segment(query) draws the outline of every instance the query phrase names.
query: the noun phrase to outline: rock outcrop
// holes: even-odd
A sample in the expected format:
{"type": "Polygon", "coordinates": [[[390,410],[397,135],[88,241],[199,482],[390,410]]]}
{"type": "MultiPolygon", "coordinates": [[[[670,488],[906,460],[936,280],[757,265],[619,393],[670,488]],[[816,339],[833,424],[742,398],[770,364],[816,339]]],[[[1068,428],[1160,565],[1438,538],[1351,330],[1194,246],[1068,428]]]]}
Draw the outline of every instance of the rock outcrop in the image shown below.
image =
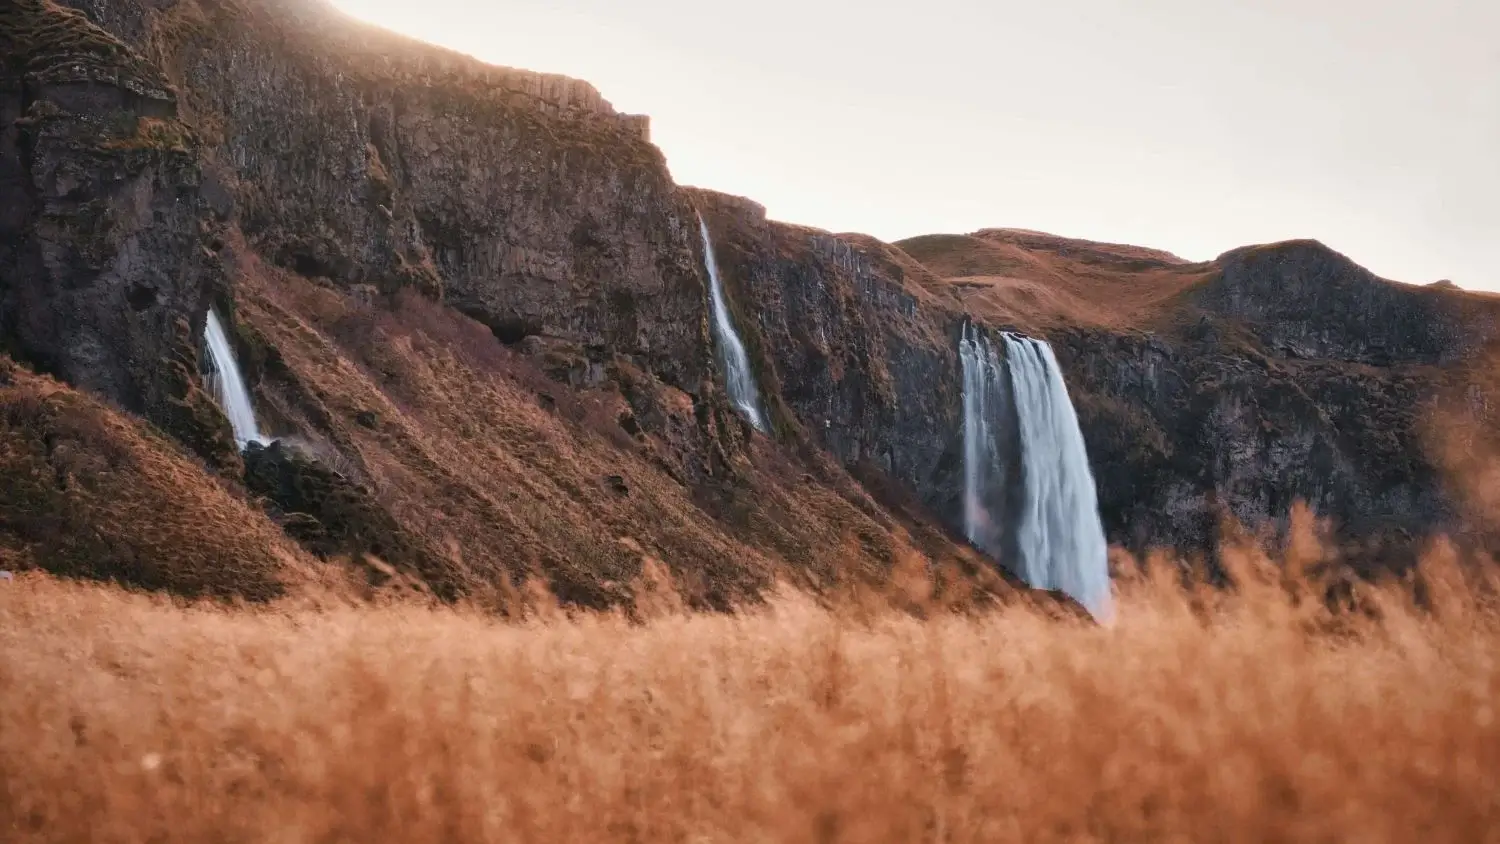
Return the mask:
{"type": "Polygon", "coordinates": [[[1402,534],[1411,538],[1454,527],[1438,473],[1423,454],[1422,408],[1432,391],[1420,372],[1355,369],[1325,362],[1279,360],[1229,342],[1077,328],[1053,336],[1054,347],[1065,370],[1094,464],[1102,514],[1111,539],[1135,548],[1209,549],[1225,516],[1253,528],[1282,521],[1299,498],[1336,522],[1347,538],[1402,534]]]}
{"type": "Polygon", "coordinates": [[[868,238],[846,237],[766,220],[762,207],[746,200],[700,190],[691,193],[713,231],[720,264],[738,326],[745,337],[762,391],[769,399],[773,421],[783,432],[799,431],[851,468],[882,473],[914,491],[918,499],[947,516],[957,512],[962,473],[961,386],[956,343],[963,315],[906,276],[924,271],[897,249],[868,238]]]}
{"type": "Polygon", "coordinates": [[[695,310],[702,297],[692,226],[676,196],[660,152],[644,139],[640,117],[619,115],[588,82],[493,66],[353,21],[317,0],[145,3],[135,0],[75,0],[158,61],[181,93],[183,114],[206,135],[203,157],[213,193],[256,249],[280,266],[345,287],[369,285],[386,292],[407,287],[419,288],[486,323],[507,343],[537,334],[629,354],[676,385],[694,391],[707,372],[701,364],[706,325],[681,316],[695,310]]]}
{"type": "Polygon", "coordinates": [[[319,556],[372,555],[384,562],[412,571],[418,566],[418,552],[394,518],[380,507],[369,487],[354,482],[312,454],[280,441],[267,445],[250,443],[245,452],[245,484],[251,493],[266,497],[274,506],[274,514],[288,534],[319,556]]]}
{"type": "Polygon", "coordinates": [[[160,70],[80,14],[45,0],[17,0],[0,11],[0,289],[0,335],[7,350],[64,379],[97,392],[168,429],[211,459],[233,463],[233,447],[222,416],[197,385],[197,337],[210,299],[228,292],[219,255],[221,221],[212,213],[198,164],[198,133],[180,120],[177,97],[160,70]]]}
{"type": "Polygon", "coordinates": [[[1483,345],[1494,332],[1493,318],[1451,291],[1386,282],[1340,254],[1315,241],[1298,241],[1233,250],[1218,259],[1218,276],[1195,292],[1191,302],[1202,310],[1242,325],[1269,354],[1290,359],[1341,361],[1381,366],[1420,364],[1452,364],[1483,345]]]}

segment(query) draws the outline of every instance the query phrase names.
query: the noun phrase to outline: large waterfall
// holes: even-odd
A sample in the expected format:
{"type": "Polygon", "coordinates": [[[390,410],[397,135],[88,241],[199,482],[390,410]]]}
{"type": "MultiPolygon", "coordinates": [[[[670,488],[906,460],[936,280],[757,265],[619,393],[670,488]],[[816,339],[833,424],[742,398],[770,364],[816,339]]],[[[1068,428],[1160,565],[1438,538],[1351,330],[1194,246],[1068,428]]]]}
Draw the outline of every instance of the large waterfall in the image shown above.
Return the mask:
{"type": "Polygon", "coordinates": [[[960,341],[963,387],[965,453],[964,527],[970,541],[990,555],[1013,561],[1021,577],[1033,587],[1062,590],[1085,606],[1096,618],[1107,618],[1112,610],[1107,560],[1107,544],[1099,517],[1095,487],[1082,434],[1059,367],[1049,345],[1035,339],[1004,333],[1004,358],[981,331],[966,324],[960,341]]]}
{"type": "Polygon", "coordinates": [[[757,390],[745,348],[733,325],[727,305],[708,227],[700,214],[699,221],[710,285],[713,332],[721,363],[725,371],[726,390],[729,397],[756,429],[764,433],[766,426],[760,408],[757,390]]]}
{"type": "Polygon", "coordinates": [[[217,399],[228,417],[238,446],[243,450],[249,442],[264,444],[268,441],[259,430],[250,397],[225,330],[215,311],[209,309],[205,329],[205,340],[217,374],[213,381],[217,399]]]}
{"type": "Polygon", "coordinates": [[[966,325],[960,342],[963,382],[964,442],[964,525],[966,536],[978,547],[994,555],[1002,555],[1004,536],[1001,530],[1005,517],[1007,463],[1001,447],[1002,442],[1011,440],[1012,421],[1007,414],[1009,393],[1003,368],[990,344],[966,325]]]}

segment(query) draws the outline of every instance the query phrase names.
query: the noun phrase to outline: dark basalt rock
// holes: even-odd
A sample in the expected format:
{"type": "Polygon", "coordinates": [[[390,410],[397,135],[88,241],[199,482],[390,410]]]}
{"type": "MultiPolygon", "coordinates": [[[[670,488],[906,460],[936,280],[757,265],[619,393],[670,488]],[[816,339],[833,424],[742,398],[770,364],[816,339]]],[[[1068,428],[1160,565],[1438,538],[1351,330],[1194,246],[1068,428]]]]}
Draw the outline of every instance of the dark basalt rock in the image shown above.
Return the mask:
{"type": "Polygon", "coordinates": [[[253,493],[264,497],[273,505],[273,514],[287,533],[318,556],[370,554],[401,568],[417,566],[417,547],[407,538],[393,518],[382,509],[369,490],[303,452],[278,441],[269,445],[249,444],[244,453],[246,487],[253,493]]]}
{"type": "Polygon", "coordinates": [[[1385,281],[1319,242],[1309,240],[1240,248],[1218,258],[1220,273],[1194,296],[1194,303],[1206,311],[1231,319],[1247,328],[1270,355],[1295,359],[1342,361],[1380,366],[1399,364],[1450,364],[1482,344],[1491,330],[1466,322],[1459,299],[1443,288],[1424,288],[1385,281]]]}
{"type": "Polygon", "coordinates": [[[50,374],[100,394],[158,424],[219,466],[236,463],[224,418],[196,385],[197,343],[208,301],[225,287],[224,267],[213,247],[220,229],[203,194],[196,133],[179,120],[176,95],[158,69],[84,16],[45,0],[13,0],[0,11],[0,322],[0,348],[50,374]]]}
{"type": "Polygon", "coordinates": [[[905,272],[883,245],[868,239],[855,240],[766,220],[754,204],[708,191],[690,191],[712,228],[728,298],[773,422],[780,436],[806,437],[852,467],[867,459],[944,513],[956,514],[962,476],[961,383],[956,343],[963,314],[923,297],[906,281],[905,272]]]}
{"type": "Polygon", "coordinates": [[[1344,537],[1404,531],[1417,538],[1457,527],[1438,472],[1424,452],[1421,412],[1432,385],[1417,373],[1333,363],[1274,359],[1228,342],[1196,342],[1075,328],[1053,337],[1055,351],[1065,371],[1094,466],[1102,515],[1110,538],[1137,550],[1160,546],[1191,550],[1212,548],[1222,518],[1231,517],[1250,527],[1282,523],[1296,500],[1304,500],[1321,515],[1331,517],[1344,537]]]}

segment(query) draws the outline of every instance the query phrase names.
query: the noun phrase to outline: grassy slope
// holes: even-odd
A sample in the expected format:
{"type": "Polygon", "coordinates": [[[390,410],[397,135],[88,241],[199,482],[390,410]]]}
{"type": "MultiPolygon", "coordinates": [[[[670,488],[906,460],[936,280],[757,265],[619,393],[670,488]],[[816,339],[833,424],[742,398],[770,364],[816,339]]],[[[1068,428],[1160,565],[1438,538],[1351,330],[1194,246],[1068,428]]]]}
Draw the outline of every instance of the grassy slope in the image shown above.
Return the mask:
{"type": "MultiPolygon", "coordinates": [[[[238,287],[240,317],[279,357],[265,384],[268,400],[349,456],[384,504],[425,549],[429,565],[421,574],[443,593],[472,593],[490,583],[536,574],[567,600],[597,606],[629,598],[628,585],[648,558],[666,561],[692,602],[721,607],[764,588],[776,576],[825,588],[842,579],[881,579],[903,542],[901,529],[852,485],[817,483],[775,446],[762,439],[703,486],[687,485],[668,472],[673,443],[657,437],[633,439],[617,423],[628,403],[612,384],[575,391],[544,376],[531,359],[501,345],[486,329],[454,311],[416,297],[404,297],[394,309],[368,305],[246,257],[238,287]],[[378,422],[371,428],[357,423],[362,412],[374,412],[378,422]]],[[[653,381],[639,388],[658,391],[658,401],[677,415],[676,427],[693,424],[689,397],[653,381]]]]}
{"type": "Polygon", "coordinates": [[[96,399],[0,360],[0,488],[0,568],[42,567],[65,574],[105,578],[183,594],[272,598],[289,586],[317,576],[314,563],[256,508],[204,471],[203,466],[145,424],[109,408],[96,399]]]}
{"type": "Polygon", "coordinates": [[[964,307],[981,318],[1037,331],[1057,324],[1126,327],[1146,319],[1170,299],[1211,277],[1211,266],[1186,262],[1155,250],[1089,242],[1014,230],[986,230],[970,235],[927,235],[899,242],[895,245],[944,280],[944,287],[961,298],[964,307]]]}

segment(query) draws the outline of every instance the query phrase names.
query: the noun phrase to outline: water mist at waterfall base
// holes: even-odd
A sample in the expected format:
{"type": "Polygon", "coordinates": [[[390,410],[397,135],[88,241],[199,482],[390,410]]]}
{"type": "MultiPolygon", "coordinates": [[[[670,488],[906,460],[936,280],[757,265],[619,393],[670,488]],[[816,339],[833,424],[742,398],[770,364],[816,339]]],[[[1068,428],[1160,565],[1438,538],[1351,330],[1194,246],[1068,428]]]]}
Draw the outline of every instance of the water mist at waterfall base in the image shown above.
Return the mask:
{"type": "Polygon", "coordinates": [[[1046,342],[1004,333],[1004,358],[981,331],[966,325],[960,343],[963,384],[964,439],[964,530],[971,543],[993,557],[1012,562],[1018,574],[1032,587],[1061,590],[1081,603],[1098,620],[1108,620],[1112,613],[1107,544],[1099,516],[1096,491],[1082,434],[1056,359],[1046,342]]]}
{"type": "Polygon", "coordinates": [[[213,384],[216,397],[230,421],[238,448],[244,450],[249,443],[268,444],[269,440],[260,432],[249,393],[237,363],[233,350],[223,326],[215,311],[210,309],[208,313],[205,328],[205,341],[216,372],[213,384]]]}
{"type": "Polygon", "coordinates": [[[755,428],[763,433],[767,430],[759,405],[758,393],[745,348],[732,323],[708,228],[704,219],[700,215],[699,222],[710,285],[713,333],[725,374],[726,390],[729,397],[755,428]]]}

